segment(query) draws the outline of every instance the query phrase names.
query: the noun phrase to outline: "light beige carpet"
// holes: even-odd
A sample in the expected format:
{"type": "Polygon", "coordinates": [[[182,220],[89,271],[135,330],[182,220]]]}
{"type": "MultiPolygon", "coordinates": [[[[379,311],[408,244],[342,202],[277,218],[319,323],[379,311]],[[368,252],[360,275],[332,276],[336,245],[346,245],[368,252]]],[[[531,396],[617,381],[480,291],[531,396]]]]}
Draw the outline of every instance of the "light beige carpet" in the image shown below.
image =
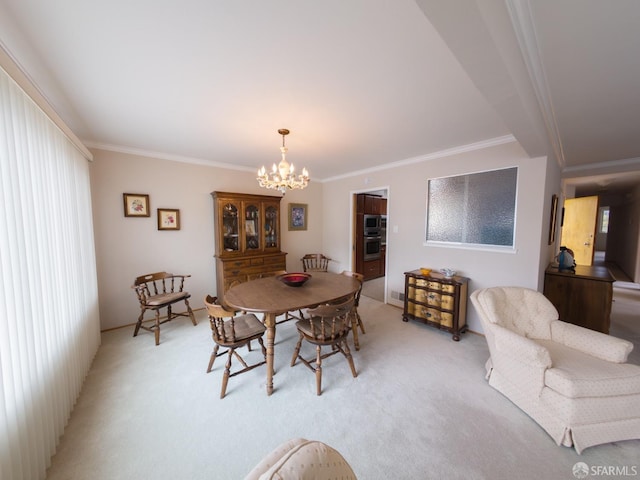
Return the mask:
{"type": "Polygon", "coordinates": [[[219,358],[211,374],[205,373],[212,346],[208,322],[200,311],[197,328],[184,318],[163,325],[160,345],[155,347],[153,335],[146,332],[132,338],[133,327],[104,333],[101,346],[48,473],[48,480],[155,480],[242,479],[259,460],[281,442],[296,437],[320,440],[338,449],[351,464],[359,479],[571,479],[574,463],[620,467],[638,465],[640,441],[629,441],[589,448],[579,457],[572,448],[558,447],[536,423],[486,383],[484,367],[488,354],[484,337],[466,332],[460,342],[453,342],[450,335],[418,323],[402,323],[400,309],[363,297],[360,309],[368,334],[360,336],[361,350],[353,353],[359,376],[353,379],[343,357],[336,355],[326,361],[323,376],[323,395],[316,397],[314,375],[304,365],[288,366],[297,338],[293,321],[277,326],[275,392],[269,398],[265,392],[265,373],[263,367],[230,379],[227,398],[219,400],[223,364],[219,358]]]}

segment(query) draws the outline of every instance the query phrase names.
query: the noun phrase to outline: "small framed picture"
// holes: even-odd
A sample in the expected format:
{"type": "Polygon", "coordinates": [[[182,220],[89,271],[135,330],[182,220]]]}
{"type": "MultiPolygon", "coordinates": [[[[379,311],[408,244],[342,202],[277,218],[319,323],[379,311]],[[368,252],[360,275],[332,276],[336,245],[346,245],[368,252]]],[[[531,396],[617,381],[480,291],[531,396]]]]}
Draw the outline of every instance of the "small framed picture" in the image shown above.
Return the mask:
{"type": "Polygon", "coordinates": [[[161,209],[157,209],[157,214],[158,230],[180,230],[180,211],[177,209],[161,209]]]}
{"type": "Polygon", "coordinates": [[[289,203],[289,217],[288,230],[293,231],[300,231],[307,230],[308,204],[289,203]]]}
{"type": "Polygon", "coordinates": [[[125,217],[150,217],[149,198],[149,194],[141,194],[123,193],[124,207],[124,213],[125,217]]]}

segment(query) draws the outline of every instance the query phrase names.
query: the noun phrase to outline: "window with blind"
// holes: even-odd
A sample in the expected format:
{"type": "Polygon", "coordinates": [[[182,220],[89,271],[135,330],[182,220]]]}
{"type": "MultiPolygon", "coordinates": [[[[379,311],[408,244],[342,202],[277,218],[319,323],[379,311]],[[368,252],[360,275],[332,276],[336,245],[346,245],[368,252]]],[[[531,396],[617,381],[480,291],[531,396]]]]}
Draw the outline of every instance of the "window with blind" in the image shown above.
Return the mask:
{"type": "Polygon", "coordinates": [[[45,479],[46,471],[100,342],[96,269],[92,222],[88,160],[6,72],[0,68],[0,256],[0,456],[0,479],[45,479]]]}

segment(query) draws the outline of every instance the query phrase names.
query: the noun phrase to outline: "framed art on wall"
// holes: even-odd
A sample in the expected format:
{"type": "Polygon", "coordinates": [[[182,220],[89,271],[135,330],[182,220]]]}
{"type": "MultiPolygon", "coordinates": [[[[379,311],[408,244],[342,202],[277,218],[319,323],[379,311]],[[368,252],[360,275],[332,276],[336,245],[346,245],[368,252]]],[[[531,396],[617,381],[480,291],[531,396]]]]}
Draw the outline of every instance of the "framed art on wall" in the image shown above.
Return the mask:
{"type": "Polygon", "coordinates": [[[293,231],[300,231],[307,230],[307,220],[308,204],[303,204],[289,203],[289,217],[288,230],[293,231]]]}
{"type": "Polygon", "coordinates": [[[123,193],[124,207],[124,213],[125,217],[150,217],[149,198],[149,194],[141,194],[123,193]]]}
{"type": "Polygon", "coordinates": [[[558,196],[555,194],[553,194],[551,204],[550,225],[549,232],[548,245],[552,245],[555,240],[556,232],[557,220],[558,200],[558,196]]]}
{"type": "Polygon", "coordinates": [[[180,230],[180,213],[179,209],[161,209],[157,209],[157,214],[158,230],[180,230]]]}

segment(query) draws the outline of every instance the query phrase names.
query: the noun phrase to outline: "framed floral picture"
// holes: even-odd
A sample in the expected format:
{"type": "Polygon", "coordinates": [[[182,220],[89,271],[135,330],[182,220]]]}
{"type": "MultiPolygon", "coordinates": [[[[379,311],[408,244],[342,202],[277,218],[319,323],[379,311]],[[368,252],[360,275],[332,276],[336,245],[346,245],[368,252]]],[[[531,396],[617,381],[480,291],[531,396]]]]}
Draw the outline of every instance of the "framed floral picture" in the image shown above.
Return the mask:
{"type": "Polygon", "coordinates": [[[157,214],[158,230],[180,230],[180,211],[177,209],[161,209],[157,209],[157,214]]]}
{"type": "Polygon", "coordinates": [[[288,230],[293,231],[300,231],[307,230],[307,224],[308,204],[289,203],[289,217],[288,230]]]}
{"type": "Polygon", "coordinates": [[[150,217],[149,198],[149,194],[141,194],[123,193],[124,207],[124,213],[125,217],[150,217]]]}

